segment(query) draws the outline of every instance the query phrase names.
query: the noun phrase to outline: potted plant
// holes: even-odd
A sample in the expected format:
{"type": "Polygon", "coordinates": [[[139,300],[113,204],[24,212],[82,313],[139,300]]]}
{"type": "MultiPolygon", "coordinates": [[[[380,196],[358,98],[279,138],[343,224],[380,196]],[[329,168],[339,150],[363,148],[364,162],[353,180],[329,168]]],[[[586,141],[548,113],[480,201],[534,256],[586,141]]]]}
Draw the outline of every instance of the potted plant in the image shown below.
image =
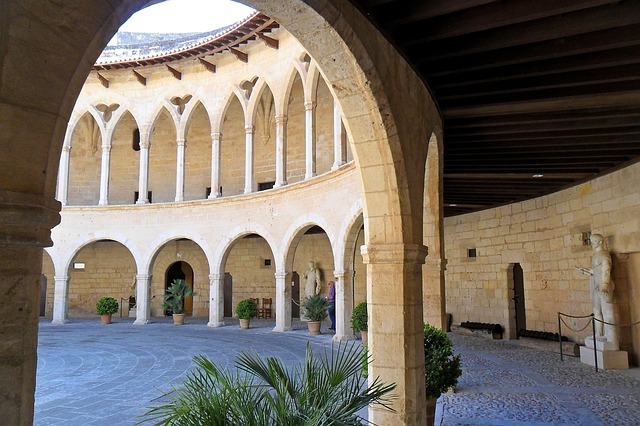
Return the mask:
{"type": "Polygon", "coordinates": [[[174,279],[171,285],[167,289],[166,293],[163,297],[164,300],[162,305],[163,309],[170,311],[173,315],[174,325],[183,325],[184,323],[185,310],[184,305],[184,299],[188,296],[195,296],[196,294],[186,283],[184,279],[174,279]]]}
{"type": "Polygon", "coordinates": [[[240,329],[249,329],[250,325],[250,319],[256,317],[257,313],[257,305],[255,301],[251,299],[244,299],[237,304],[236,309],[236,314],[240,320],[240,329]]]}
{"type": "Polygon", "coordinates": [[[452,343],[447,334],[441,330],[426,323],[424,325],[424,346],[425,368],[425,386],[427,402],[427,424],[432,425],[434,424],[436,401],[442,393],[453,387],[457,384],[459,378],[462,373],[460,355],[453,355],[452,343]]]}
{"type": "Polygon", "coordinates": [[[113,314],[117,313],[119,307],[118,303],[116,299],[112,297],[103,297],[99,299],[96,305],[96,313],[101,316],[101,324],[111,324],[111,319],[113,314]]]}
{"type": "Polygon", "coordinates": [[[302,304],[305,317],[308,318],[308,328],[310,335],[316,335],[320,334],[321,322],[328,317],[329,302],[327,298],[319,294],[317,294],[307,298],[302,304]]]}
{"type": "Polygon", "coordinates": [[[367,305],[367,301],[362,302],[355,307],[352,313],[351,319],[351,323],[352,327],[355,332],[360,332],[362,339],[362,344],[366,347],[368,343],[368,326],[367,305]]]}

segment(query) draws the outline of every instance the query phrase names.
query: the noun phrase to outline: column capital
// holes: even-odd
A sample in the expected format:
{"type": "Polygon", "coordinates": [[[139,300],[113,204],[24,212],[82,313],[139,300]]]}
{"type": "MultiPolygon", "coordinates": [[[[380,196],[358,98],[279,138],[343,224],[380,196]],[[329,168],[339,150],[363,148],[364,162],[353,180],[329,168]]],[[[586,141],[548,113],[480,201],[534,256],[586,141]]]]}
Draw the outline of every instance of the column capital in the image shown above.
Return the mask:
{"type": "Polygon", "coordinates": [[[253,134],[255,130],[255,126],[251,125],[247,126],[245,126],[245,134],[253,134]]]}
{"type": "Polygon", "coordinates": [[[406,244],[399,243],[395,244],[374,244],[362,245],[361,250],[364,264],[374,263],[389,264],[418,263],[423,264],[428,253],[428,248],[421,244],[406,244]]]}
{"type": "Polygon", "coordinates": [[[53,244],[50,235],[52,228],[60,223],[60,217],[61,203],[53,198],[38,194],[7,191],[0,191],[0,247],[47,247],[53,244]]]}
{"type": "Polygon", "coordinates": [[[147,274],[137,274],[136,277],[137,280],[151,280],[152,276],[153,275],[147,274]]]}
{"type": "Polygon", "coordinates": [[[220,280],[224,278],[224,274],[216,273],[212,273],[214,274],[209,274],[210,285],[211,283],[211,282],[216,280],[220,280]]]}
{"type": "Polygon", "coordinates": [[[315,109],[316,105],[317,105],[315,101],[305,101],[304,103],[304,107],[306,111],[310,110],[315,109]]]}
{"type": "Polygon", "coordinates": [[[185,146],[186,140],[185,138],[177,138],[176,141],[177,145],[180,146],[185,146]]]}
{"type": "Polygon", "coordinates": [[[275,272],[274,275],[276,279],[286,279],[286,276],[290,273],[285,271],[286,272],[275,272]]]}
{"type": "Polygon", "coordinates": [[[288,120],[288,116],[286,115],[277,115],[276,114],[275,119],[276,124],[286,124],[288,120]]]}
{"type": "Polygon", "coordinates": [[[54,277],[54,281],[56,281],[65,282],[70,280],[70,276],[68,275],[55,275],[54,277]]]}
{"type": "Polygon", "coordinates": [[[102,151],[103,152],[109,152],[111,149],[111,145],[107,144],[103,144],[101,145],[102,151]]]}
{"type": "Polygon", "coordinates": [[[68,145],[64,144],[66,145],[63,145],[62,150],[64,152],[68,152],[66,153],[70,152],[72,147],[68,145]]]}
{"type": "Polygon", "coordinates": [[[221,132],[212,132],[211,135],[211,139],[213,140],[217,140],[217,141],[221,140],[223,133],[221,132]]]}
{"type": "Polygon", "coordinates": [[[149,149],[151,144],[150,141],[146,140],[142,141],[141,139],[140,144],[140,148],[143,149],[149,149]]]}

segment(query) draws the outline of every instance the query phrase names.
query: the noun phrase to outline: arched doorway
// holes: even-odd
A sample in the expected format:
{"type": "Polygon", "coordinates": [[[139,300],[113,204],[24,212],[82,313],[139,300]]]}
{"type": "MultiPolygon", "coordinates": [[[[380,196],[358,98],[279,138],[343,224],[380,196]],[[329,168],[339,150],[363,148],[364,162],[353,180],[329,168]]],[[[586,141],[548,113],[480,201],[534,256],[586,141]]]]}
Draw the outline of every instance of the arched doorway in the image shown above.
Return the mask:
{"type": "MultiPolygon", "coordinates": [[[[166,272],[165,279],[165,292],[174,280],[179,279],[184,279],[188,287],[193,290],[194,286],[194,276],[193,269],[187,262],[179,261],[169,266],[166,272]]],[[[185,313],[187,315],[193,315],[193,296],[187,296],[184,301],[185,313]]],[[[167,315],[166,310],[164,315],[167,315]]]]}

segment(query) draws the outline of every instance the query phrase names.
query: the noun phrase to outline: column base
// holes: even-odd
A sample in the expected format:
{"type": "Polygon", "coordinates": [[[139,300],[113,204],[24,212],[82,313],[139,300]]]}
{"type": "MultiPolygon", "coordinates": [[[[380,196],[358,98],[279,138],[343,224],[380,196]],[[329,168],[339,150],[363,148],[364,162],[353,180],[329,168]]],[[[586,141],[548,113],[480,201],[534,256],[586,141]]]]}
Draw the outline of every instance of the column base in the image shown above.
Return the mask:
{"type": "Polygon", "coordinates": [[[58,326],[65,325],[69,323],[69,320],[52,320],[51,325],[58,326]]]}
{"type": "Polygon", "coordinates": [[[144,325],[150,323],[150,320],[135,320],[133,324],[134,325],[144,325]]]}
{"type": "MultiPolygon", "coordinates": [[[[598,363],[598,368],[603,370],[610,369],[629,369],[628,356],[627,351],[611,350],[600,351],[602,350],[596,350],[597,361],[598,363]]],[[[580,346],[580,359],[582,363],[595,367],[595,357],[593,348],[588,348],[585,346],[580,346]]]]}
{"type": "Polygon", "coordinates": [[[222,327],[226,325],[225,322],[217,322],[211,321],[207,323],[207,327],[216,328],[222,327]]]}
{"type": "Polygon", "coordinates": [[[357,336],[356,336],[352,334],[351,335],[345,334],[335,334],[332,339],[332,341],[351,341],[358,340],[357,336]]]}
{"type": "Polygon", "coordinates": [[[275,332],[284,332],[291,331],[294,329],[290,326],[287,326],[283,327],[279,326],[275,326],[272,331],[275,332]]]}

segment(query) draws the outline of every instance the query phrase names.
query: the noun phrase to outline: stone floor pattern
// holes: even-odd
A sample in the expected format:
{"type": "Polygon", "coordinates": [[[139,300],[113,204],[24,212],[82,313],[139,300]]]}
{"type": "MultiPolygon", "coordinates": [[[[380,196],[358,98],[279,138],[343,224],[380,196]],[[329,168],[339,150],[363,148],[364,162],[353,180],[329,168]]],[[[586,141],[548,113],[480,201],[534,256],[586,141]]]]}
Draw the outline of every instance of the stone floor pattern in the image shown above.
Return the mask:
{"type": "MultiPolygon", "coordinates": [[[[266,356],[278,356],[287,362],[298,363],[303,360],[307,340],[315,349],[329,345],[332,336],[323,324],[324,335],[309,337],[303,324],[296,323],[292,332],[272,333],[273,320],[253,320],[251,330],[238,330],[236,321],[229,321],[230,326],[216,329],[208,328],[202,319],[188,319],[188,324],[182,327],[173,327],[168,319],[161,318],[141,327],[133,326],[130,319],[115,319],[112,325],[100,325],[98,319],[75,320],[64,326],[51,326],[45,319],[40,322],[37,382],[34,425],[131,425],[140,420],[138,416],[170,389],[169,382],[183,376],[190,369],[192,355],[203,354],[220,363],[231,365],[239,351],[255,351],[266,356]]],[[[640,370],[596,372],[575,358],[567,356],[562,363],[558,354],[520,346],[517,341],[495,341],[474,337],[451,335],[456,351],[462,355],[463,373],[454,394],[440,397],[436,415],[437,425],[640,425],[640,370]]]]}

